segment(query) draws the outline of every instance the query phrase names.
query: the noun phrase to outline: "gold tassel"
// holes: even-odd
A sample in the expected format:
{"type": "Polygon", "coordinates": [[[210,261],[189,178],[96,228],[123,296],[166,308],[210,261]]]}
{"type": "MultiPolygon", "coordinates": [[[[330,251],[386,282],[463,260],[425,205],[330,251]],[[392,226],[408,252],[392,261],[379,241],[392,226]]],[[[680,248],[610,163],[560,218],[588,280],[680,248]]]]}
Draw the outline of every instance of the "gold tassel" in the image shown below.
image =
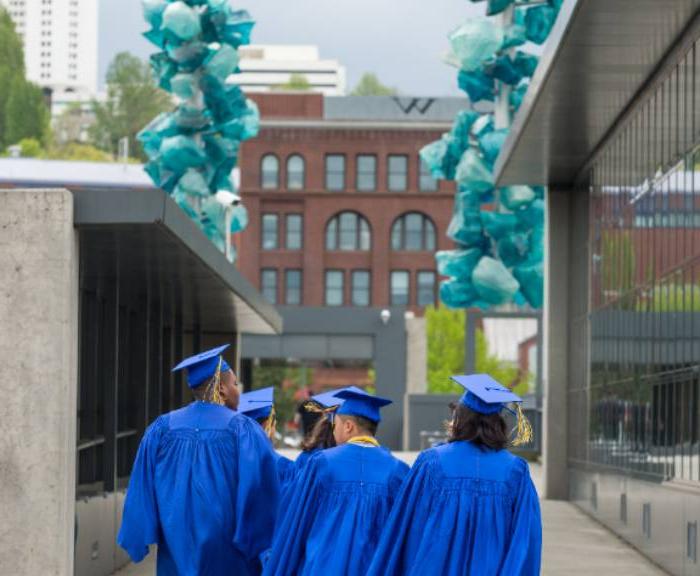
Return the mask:
{"type": "Polygon", "coordinates": [[[212,403],[219,405],[224,405],[224,401],[220,393],[220,387],[221,369],[222,365],[223,357],[220,356],[219,361],[215,375],[213,380],[210,386],[213,386],[212,395],[212,403]]]}
{"type": "Polygon", "coordinates": [[[320,413],[327,416],[337,410],[338,406],[335,406],[327,408],[320,407],[313,402],[306,402],[304,408],[309,412],[316,413],[320,413]]]}
{"type": "Polygon", "coordinates": [[[271,408],[270,414],[265,422],[264,430],[267,435],[271,441],[274,441],[274,434],[276,427],[277,420],[276,419],[276,413],[274,405],[271,408]]]}
{"type": "Polygon", "coordinates": [[[520,446],[531,443],[533,439],[533,430],[530,422],[524,414],[520,403],[517,403],[516,410],[517,422],[514,431],[515,432],[512,444],[514,446],[520,446]]]}

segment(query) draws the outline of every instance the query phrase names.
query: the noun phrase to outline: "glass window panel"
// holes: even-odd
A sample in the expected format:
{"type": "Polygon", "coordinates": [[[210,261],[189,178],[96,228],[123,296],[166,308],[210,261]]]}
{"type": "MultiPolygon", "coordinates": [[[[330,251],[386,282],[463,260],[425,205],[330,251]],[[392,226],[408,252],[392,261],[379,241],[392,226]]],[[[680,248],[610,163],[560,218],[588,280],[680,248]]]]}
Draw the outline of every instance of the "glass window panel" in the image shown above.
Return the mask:
{"type": "Polygon", "coordinates": [[[330,191],[341,191],[345,189],[345,156],[338,154],[333,154],[325,156],[325,175],[326,189],[330,191]]]}
{"type": "Polygon", "coordinates": [[[303,228],[303,216],[299,214],[288,214],[286,217],[286,241],[285,245],[287,250],[299,250],[302,248],[303,228]]]}
{"type": "Polygon", "coordinates": [[[426,192],[436,191],[438,188],[438,181],[432,177],[430,170],[425,162],[418,155],[419,175],[419,190],[426,192]]]}
{"type": "Polygon", "coordinates": [[[436,246],[435,233],[435,227],[427,216],[421,213],[408,213],[396,220],[392,226],[391,239],[392,250],[422,251],[426,250],[430,251],[434,251],[436,246]]]}
{"type": "Polygon", "coordinates": [[[412,213],[405,216],[405,242],[404,249],[411,251],[418,251],[422,249],[424,245],[423,223],[424,219],[422,215],[417,213],[412,213]]]}
{"type": "Polygon", "coordinates": [[[328,225],[326,231],[326,250],[337,250],[338,219],[337,217],[331,220],[328,225]]]}
{"type": "Polygon", "coordinates": [[[409,287],[410,277],[408,271],[391,271],[391,296],[390,300],[392,305],[397,306],[407,306],[409,303],[409,287]]]}
{"type": "Polygon", "coordinates": [[[288,305],[300,305],[302,302],[302,271],[297,269],[285,270],[285,303],[288,305]]]}
{"type": "Polygon", "coordinates": [[[400,217],[394,224],[392,228],[391,239],[392,249],[397,251],[402,249],[403,245],[403,227],[404,219],[400,217]]]}
{"type": "Polygon", "coordinates": [[[434,271],[422,271],[418,273],[417,280],[417,305],[422,307],[435,304],[435,286],[436,276],[434,271]]]}
{"type": "Polygon", "coordinates": [[[279,161],[277,157],[271,154],[268,154],[263,157],[261,161],[261,187],[264,189],[276,189],[279,185],[279,161]]]}
{"type": "Polygon", "coordinates": [[[357,191],[376,191],[376,185],[377,158],[373,155],[358,155],[356,160],[357,178],[357,191]]]}
{"type": "Polygon", "coordinates": [[[277,270],[273,269],[263,269],[261,272],[261,291],[264,297],[268,299],[272,304],[276,304],[277,300],[277,270]]]}
{"type": "Polygon", "coordinates": [[[405,191],[407,188],[408,166],[408,157],[401,155],[388,155],[388,189],[391,191],[405,191]]]}
{"type": "Polygon", "coordinates": [[[351,302],[353,306],[370,306],[370,272],[365,270],[354,270],[352,273],[352,281],[351,302]]]}
{"type": "Polygon", "coordinates": [[[352,213],[344,213],[339,216],[339,249],[349,251],[356,250],[358,241],[358,218],[356,214],[352,213]]]}
{"type": "Polygon", "coordinates": [[[299,155],[293,155],[288,158],[287,163],[287,188],[290,190],[300,190],[304,188],[305,170],[305,163],[303,157],[299,155]]]}
{"type": "Polygon", "coordinates": [[[338,270],[328,270],[325,274],[325,304],[328,306],[342,306],[344,302],[344,275],[342,271],[338,270]]]}
{"type": "Polygon", "coordinates": [[[278,214],[263,214],[262,221],[262,246],[263,250],[274,250],[278,248],[278,214]]]}
{"type": "Polygon", "coordinates": [[[365,251],[369,251],[371,243],[371,234],[368,222],[363,218],[359,218],[360,226],[360,250],[365,251]]]}

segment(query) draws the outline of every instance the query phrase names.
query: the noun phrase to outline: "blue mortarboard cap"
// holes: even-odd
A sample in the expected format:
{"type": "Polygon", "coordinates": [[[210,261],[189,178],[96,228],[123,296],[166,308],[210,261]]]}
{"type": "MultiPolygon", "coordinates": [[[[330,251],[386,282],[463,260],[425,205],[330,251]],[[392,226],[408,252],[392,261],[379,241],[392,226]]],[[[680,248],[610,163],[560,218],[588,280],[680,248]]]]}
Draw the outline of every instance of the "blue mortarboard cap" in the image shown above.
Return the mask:
{"type": "Polygon", "coordinates": [[[354,386],[350,386],[340,389],[336,389],[315,395],[310,398],[310,400],[316,402],[326,408],[330,408],[341,405],[346,401],[336,395],[342,391],[354,391],[362,393],[364,392],[359,388],[354,386]]]}
{"type": "Polygon", "coordinates": [[[508,388],[502,385],[487,374],[475,374],[473,375],[460,375],[452,376],[451,379],[462,386],[466,390],[460,401],[460,402],[474,411],[486,415],[498,413],[503,409],[505,404],[522,402],[522,399],[508,388]]]}
{"type": "Polygon", "coordinates": [[[274,401],[274,387],[267,387],[242,394],[239,401],[238,412],[256,420],[266,418],[271,414],[274,401]]]}
{"type": "Polygon", "coordinates": [[[183,360],[178,365],[173,368],[173,372],[184,369],[188,370],[188,387],[195,388],[215,375],[221,357],[221,370],[224,371],[230,370],[230,367],[221,355],[231,344],[225,344],[225,345],[214,348],[183,360]]]}
{"type": "Polygon", "coordinates": [[[381,418],[380,411],[381,407],[391,404],[391,400],[386,399],[368,394],[362,390],[357,388],[352,390],[348,389],[341,390],[335,393],[336,397],[344,400],[343,404],[339,407],[336,413],[339,415],[360,416],[376,423],[380,422],[381,418]]]}

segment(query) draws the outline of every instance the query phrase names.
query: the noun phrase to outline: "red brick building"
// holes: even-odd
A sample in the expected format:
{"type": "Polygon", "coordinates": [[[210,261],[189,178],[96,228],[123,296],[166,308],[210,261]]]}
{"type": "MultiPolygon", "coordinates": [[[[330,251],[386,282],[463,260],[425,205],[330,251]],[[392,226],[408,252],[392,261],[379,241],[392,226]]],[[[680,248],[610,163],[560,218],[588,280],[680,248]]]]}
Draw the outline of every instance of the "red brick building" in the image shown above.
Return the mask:
{"type": "Polygon", "coordinates": [[[452,215],[454,184],[434,181],[419,160],[419,149],[448,131],[455,114],[467,104],[460,98],[326,97],[319,94],[252,94],[260,108],[262,124],[259,136],[243,145],[240,161],[242,195],[250,217],[249,227],[237,237],[238,265],[245,276],[275,303],[284,306],[354,306],[371,307],[404,306],[419,313],[425,305],[436,302],[438,281],[434,261],[434,252],[452,246],[444,234],[452,215]]]}

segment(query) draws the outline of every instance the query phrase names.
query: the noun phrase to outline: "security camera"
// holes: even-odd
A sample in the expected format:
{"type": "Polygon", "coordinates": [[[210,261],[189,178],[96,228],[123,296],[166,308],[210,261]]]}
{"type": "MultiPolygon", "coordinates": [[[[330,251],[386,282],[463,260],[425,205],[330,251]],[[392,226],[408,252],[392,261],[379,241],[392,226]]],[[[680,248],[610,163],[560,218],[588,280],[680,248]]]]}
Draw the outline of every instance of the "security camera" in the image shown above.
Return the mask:
{"type": "Polygon", "coordinates": [[[215,197],[219,203],[225,206],[237,206],[242,203],[242,199],[239,195],[228,190],[220,190],[216,192],[215,197]]]}
{"type": "Polygon", "coordinates": [[[386,309],[383,309],[380,313],[380,317],[383,324],[386,325],[388,324],[391,318],[391,314],[390,310],[386,309]]]}

